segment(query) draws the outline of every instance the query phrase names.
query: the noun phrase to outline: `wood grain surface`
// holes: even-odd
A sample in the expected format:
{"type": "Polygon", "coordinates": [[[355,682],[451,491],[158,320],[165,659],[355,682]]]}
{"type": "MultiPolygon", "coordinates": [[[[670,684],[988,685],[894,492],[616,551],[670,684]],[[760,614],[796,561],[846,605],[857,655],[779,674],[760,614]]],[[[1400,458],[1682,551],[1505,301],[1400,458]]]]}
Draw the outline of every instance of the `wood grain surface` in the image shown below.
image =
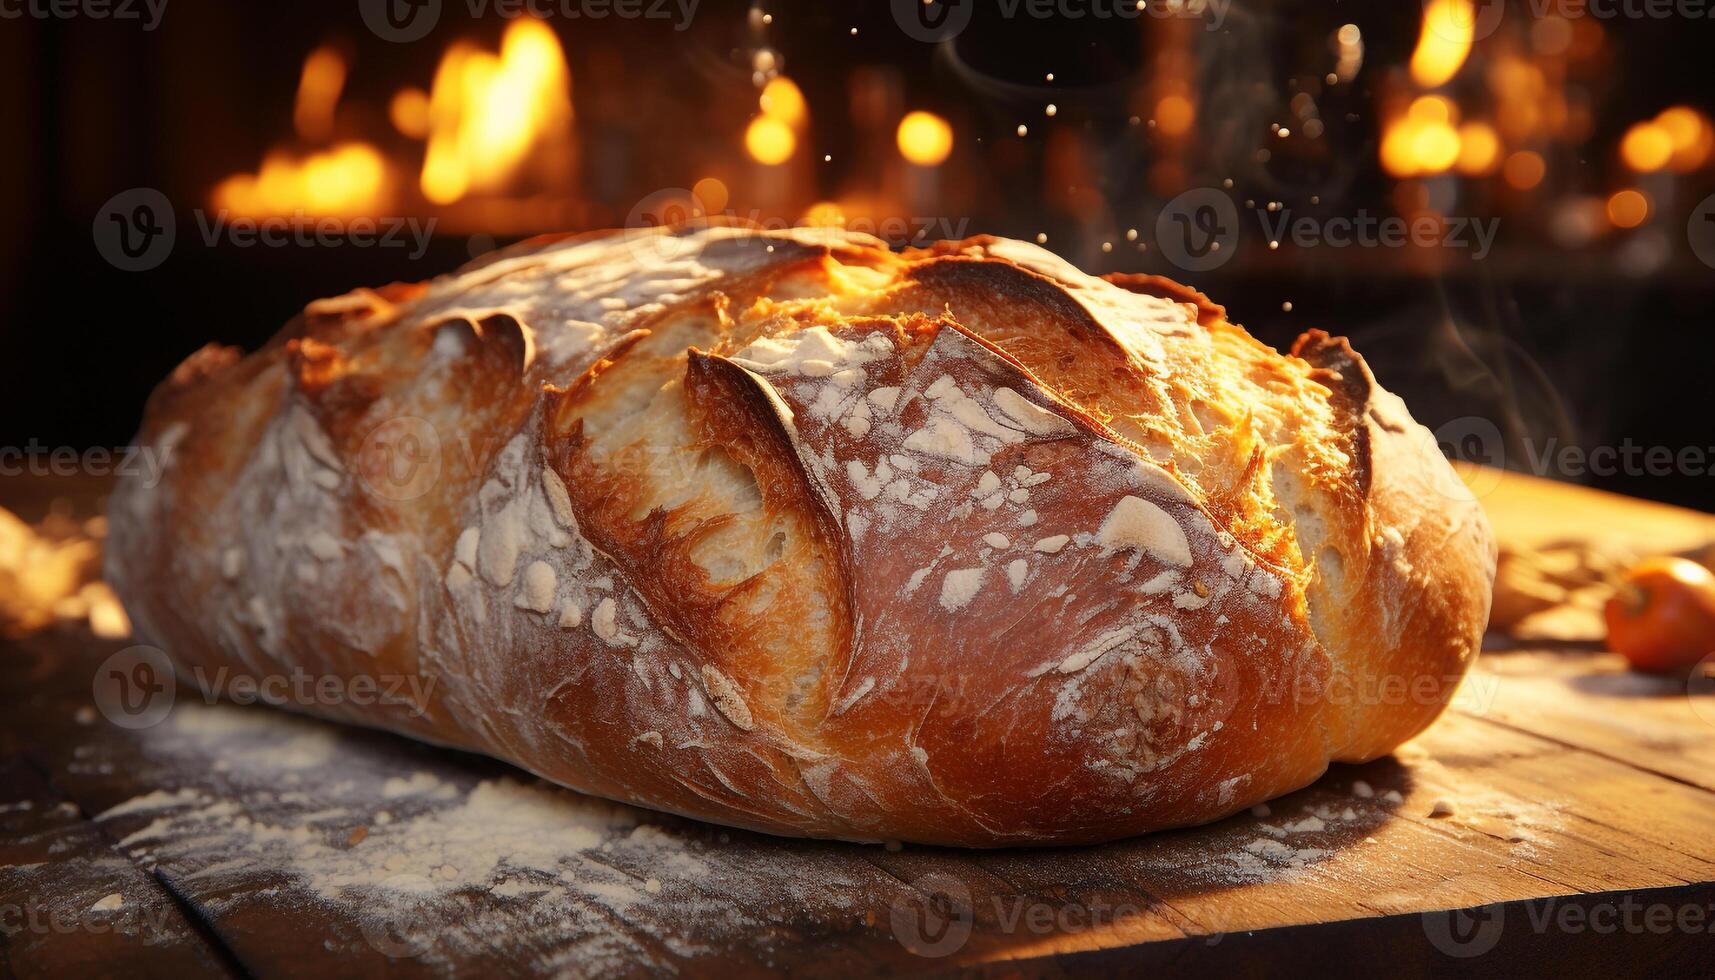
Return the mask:
{"type": "MultiPolygon", "coordinates": [[[[1027,976],[1218,971],[1221,975],[1705,975],[1715,941],[1715,682],[1641,678],[1608,653],[1571,647],[1484,654],[1451,712],[1391,758],[1335,768],[1308,789],[1211,826],[1091,848],[975,852],[782,840],[604,804],[535,783],[529,776],[495,762],[378,733],[306,720],[269,707],[216,704],[185,686],[159,723],[133,730],[111,722],[98,701],[110,657],[128,645],[64,626],[0,645],[0,937],[8,976],[354,976],[916,974],[1027,976]]],[[[1585,534],[1626,537],[1634,548],[1681,551],[1715,541],[1715,519],[1520,477],[1472,476],[1504,540],[1518,547],[1585,534]]]]}

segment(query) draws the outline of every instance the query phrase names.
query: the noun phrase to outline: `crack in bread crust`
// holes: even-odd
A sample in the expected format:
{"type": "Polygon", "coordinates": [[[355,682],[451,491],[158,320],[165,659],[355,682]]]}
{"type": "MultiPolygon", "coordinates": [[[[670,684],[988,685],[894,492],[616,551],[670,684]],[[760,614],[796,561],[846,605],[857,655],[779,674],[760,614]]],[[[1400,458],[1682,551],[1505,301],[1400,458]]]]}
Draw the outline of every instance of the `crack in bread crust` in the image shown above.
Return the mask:
{"type": "Polygon", "coordinates": [[[1285,357],[1255,342],[1202,295],[1153,277],[1091,278],[1035,246],[984,237],[895,254],[865,235],[711,227],[542,238],[484,258],[445,278],[316,302],[256,355],[213,348],[196,353],[152,396],[140,440],[175,448],[159,487],[124,481],[113,496],[109,574],[139,629],[185,667],[336,675],[425,674],[436,680],[425,703],[295,707],[492,754],[582,791],[773,833],[986,846],[1094,841],[1203,822],[1309,783],[1334,759],[1373,758],[1430,722],[1453,692],[1485,624],[1494,548],[1485,521],[1422,432],[1345,342],[1310,333],[1285,357]],[[1338,693],[1389,678],[1433,682],[1426,696],[1402,704],[1338,693]]]}

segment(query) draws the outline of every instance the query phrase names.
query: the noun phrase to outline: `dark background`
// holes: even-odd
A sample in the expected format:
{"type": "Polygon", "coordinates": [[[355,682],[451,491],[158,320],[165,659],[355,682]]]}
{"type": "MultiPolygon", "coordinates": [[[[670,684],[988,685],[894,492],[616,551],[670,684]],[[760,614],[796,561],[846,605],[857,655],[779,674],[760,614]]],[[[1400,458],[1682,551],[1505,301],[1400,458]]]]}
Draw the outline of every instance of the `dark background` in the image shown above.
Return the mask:
{"type": "MultiPolygon", "coordinates": [[[[937,46],[907,38],[884,1],[766,3],[775,23],[759,33],[746,5],[703,0],[687,31],[658,20],[553,20],[575,78],[582,225],[617,226],[651,192],[727,172],[737,210],[759,178],[743,167],[740,135],[755,106],[752,54],[765,43],[804,92],[813,113],[798,178],[820,197],[865,181],[885,147],[853,120],[852,75],[880,69],[898,88],[902,108],[930,108],[953,122],[958,146],[941,171],[936,215],[965,222],[968,232],[1047,238],[1048,247],[1090,270],[1166,273],[1204,289],[1265,342],[1282,347],[1312,325],[1348,335],[1424,423],[1460,435],[1471,416],[1493,422],[1506,441],[1476,451],[1513,467],[1715,510],[1715,457],[1690,472],[1582,474],[1532,460],[1546,445],[1715,447],[1709,416],[1715,348],[1715,273],[1687,247],[1686,217],[1715,188],[1710,168],[1655,186],[1656,212],[1643,227],[1570,249],[1547,236],[1558,197],[1604,195],[1625,183],[1613,148],[1628,125],[1677,103],[1715,112],[1715,20],[1605,19],[1602,71],[1579,83],[1596,119],[1586,139],[1552,148],[1549,180],[1533,209],[1495,207],[1483,186],[1460,188],[1456,213],[1502,216],[1496,250],[1480,262],[1463,253],[1425,257],[1404,249],[1262,248],[1253,233],[1235,260],[1207,274],[1188,274],[1121,237],[1133,226],[1147,245],[1168,191],[1155,168],[1166,152],[1144,124],[1137,92],[1158,65],[1160,20],[1005,18],[984,5],[957,41],[937,46]],[[1667,256],[1634,262],[1639,240],[1667,256]]],[[[444,227],[420,258],[405,249],[205,245],[191,216],[221,177],[255,168],[267,148],[290,140],[293,97],[304,55],[321,43],[338,43],[352,64],[340,125],[358,134],[385,130],[385,100],[402,84],[426,85],[446,45],[463,37],[493,46],[507,22],[450,0],[428,39],[390,45],[366,30],[355,1],[286,3],[169,0],[158,29],[86,16],[0,18],[0,269],[0,445],[119,445],[131,437],[148,390],[182,358],[208,339],[254,348],[311,299],[364,285],[427,278],[521,232],[444,227]],[[178,241],[166,262],[145,272],[121,272],[97,251],[91,229],[106,200],[136,186],[161,190],[178,213],[178,241]]],[[[1417,43],[1418,4],[1234,2],[1224,30],[1194,37],[1199,115],[1179,186],[1212,186],[1231,178],[1234,200],[1279,200],[1303,215],[1392,214],[1397,182],[1377,167],[1378,103],[1417,43]],[[1347,20],[1363,28],[1365,64],[1353,82],[1320,97],[1327,132],[1309,149],[1257,159],[1297,82],[1329,71],[1328,36],[1347,20]]]]}

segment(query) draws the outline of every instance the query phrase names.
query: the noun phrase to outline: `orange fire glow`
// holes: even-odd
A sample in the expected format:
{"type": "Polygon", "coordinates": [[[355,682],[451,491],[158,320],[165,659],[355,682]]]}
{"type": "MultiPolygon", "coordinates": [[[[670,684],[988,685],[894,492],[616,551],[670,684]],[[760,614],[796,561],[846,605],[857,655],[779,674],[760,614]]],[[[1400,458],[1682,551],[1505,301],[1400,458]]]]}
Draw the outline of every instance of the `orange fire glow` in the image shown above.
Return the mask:
{"type": "Polygon", "coordinates": [[[432,203],[449,204],[470,194],[500,192],[520,176],[527,163],[540,163],[550,183],[563,181],[572,154],[570,72],[557,37],[541,22],[520,17],[507,27],[498,56],[467,43],[456,43],[444,54],[430,90],[428,109],[430,131],[419,187],[432,203]]]}
{"type": "MultiPolygon", "coordinates": [[[[378,149],[366,142],[348,141],[323,149],[299,154],[278,149],[266,155],[257,174],[238,173],[217,184],[211,197],[216,208],[244,218],[304,213],[308,215],[346,217],[369,213],[391,199],[392,189],[388,164],[378,149]]],[[[326,46],[313,51],[305,60],[294,105],[294,127],[301,140],[308,143],[326,142],[334,133],[336,108],[348,74],[344,58],[335,50],[326,46]]]]}
{"type": "Polygon", "coordinates": [[[794,128],[802,127],[808,119],[807,103],[801,91],[795,83],[785,76],[777,76],[767,83],[759,98],[759,105],[763,112],[794,128]]]}
{"type": "Polygon", "coordinates": [[[903,116],[897,128],[896,141],[899,151],[906,160],[915,165],[930,167],[937,166],[944,162],[951,152],[954,140],[953,130],[946,120],[939,116],[925,111],[913,111],[903,116]]]}
{"type": "Polygon", "coordinates": [[[1685,106],[1675,106],[1662,111],[1655,119],[1639,122],[1630,127],[1622,139],[1620,146],[1621,159],[1629,169],[1642,174],[1667,169],[1681,173],[1696,170],[1706,162],[1715,148],[1715,132],[1708,119],[1696,110],[1685,106]]]}
{"type": "Polygon", "coordinates": [[[280,151],[268,154],[257,174],[237,174],[217,184],[212,197],[217,208],[242,216],[253,217],[288,215],[299,211],[316,216],[354,216],[372,213],[390,199],[391,185],[386,161],[372,145],[353,141],[299,157],[280,151]]]}
{"type": "Polygon", "coordinates": [[[1647,196],[1635,189],[1624,189],[1613,194],[1607,201],[1605,210],[1609,218],[1617,228],[1636,228],[1648,217],[1650,210],[1650,202],[1647,196]]]}
{"type": "MultiPolygon", "coordinates": [[[[460,41],[445,52],[428,93],[412,86],[401,90],[388,105],[388,118],[402,137],[427,141],[418,185],[425,199],[444,206],[472,195],[564,190],[572,184],[574,165],[570,71],[556,35],[540,21],[521,18],[508,25],[497,54],[460,41]]],[[[217,184],[212,195],[216,207],[249,217],[303,214],[336,217],[374,216],[397,201],[406,164],[394,165],[377,145],[357,139],[326,145],[336,132],[335,118],[348,69],[340,53],[325,47],[312,52],[305,61],[294,109],[294,125],[300,142],[314,149],[271,150],[256,174],[238,173],[217,184]]]]}
{"type": "Polygon", "coordinates": [[[1456,127],[1458,111],[1450,100],[1436,95],[1424,95],[1414,100],[1403,117],[1390,121],[1385,128],[1380,149],[1381,163],[1390,174],[1401,177],[1438,174],[1450,169],[1461,160],[1463,149],[1461,133],[1456,127]]]}
{"type": "Polygon", "coordinates": [[[397,92],[389,106],[389,119],[400,134],[412,139],[424,140],[428,137],[431,125],[428,94],[418,87],[408,87],[397,92]]]}
{"type": "Polygon", "coordinates": [[[1471,0],[1430,0],[1425,6],[1419,40],[1410,62],[1410,71],[1414,81],[1426,88],[1434,88],[1452,79],[1463,65],[1470,52],[1474,38],[1476,12],[1471,0]]]}
{"type": "Polygon", "coordinates": [[[1536,187],[1543,179],[1546,173],[1546,164],[1541,155],[1533,151],[1519,151],[1510,155],[1503,165],[1502,176],[1510,186],[1518,190],[1529,190],[1536,187]]]}
{"type": "Polygon", "coordinates": [[[299,137],[307,141],[320,142],[329,139],[333,133],[334,113],[347,76],[347,68],[344,58],[332,48],[324,47],[311,52],[303,67],[294,108],[294,125],[299,137]]]}
{"type": "Polygon", "coordinates": [[[770,80],[759,95],[758,104],[760,112],[748,125],[744,134],[745,151],[757,162],[772,166],[786,163],[797,150],[799,133],[806,129],[808,122],[808,106],[802,92],[794,82],[782,75],[770,80]]]}

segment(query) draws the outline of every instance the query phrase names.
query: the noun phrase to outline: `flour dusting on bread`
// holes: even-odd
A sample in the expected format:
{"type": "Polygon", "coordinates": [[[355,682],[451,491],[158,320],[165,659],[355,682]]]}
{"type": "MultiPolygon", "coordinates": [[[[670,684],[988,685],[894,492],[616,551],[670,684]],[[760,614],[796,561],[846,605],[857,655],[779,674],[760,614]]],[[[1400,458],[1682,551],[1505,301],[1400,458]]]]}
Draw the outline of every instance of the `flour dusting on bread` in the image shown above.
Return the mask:
{"type": "Polygon", "coordinates": [[[499,756],[578,790],[736,825],[806,835],[984,845],[1097,840],[1213,819],[1310,782],[1332,759],[1371,759],[1429,723],[1457,683],[1483,626],[1492,544],[1472,501],[1422,491],[1447,484],[1415,425],[1343,342],[1308,334],[1294,357],[1273,352],[1204,307],[1138,283],[1091,278],[1034,245],[984,238],[897,253],[860,234],[710,227],[527,242],[424,285],[397,285],[313,305],[273,344],[248,358],[209,355],[156,392],[141,439],[179,447],[160,487],[123,483],[115,496],[108,572],[139,628],[180,662],[264,673],[404,673],[437,679],[420,705],[305,708],[499,756]],[[1332,684],[1432,677],[1440,694],[1409,706],[1334,699],[1332,684]]]}

